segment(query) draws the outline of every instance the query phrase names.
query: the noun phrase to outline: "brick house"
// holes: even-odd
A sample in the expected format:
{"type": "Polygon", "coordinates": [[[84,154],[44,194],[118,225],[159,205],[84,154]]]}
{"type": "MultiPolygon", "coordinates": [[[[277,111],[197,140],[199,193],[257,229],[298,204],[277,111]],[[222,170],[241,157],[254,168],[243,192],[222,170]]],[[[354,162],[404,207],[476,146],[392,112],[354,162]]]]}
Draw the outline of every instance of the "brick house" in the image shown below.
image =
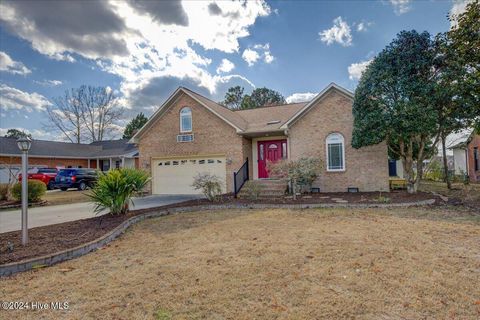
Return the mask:
{"type": "Polygon", "coordinates": [[[467,139],[450,148],[453,152],[455,167],[455,174],[468,174],[470,182],[480,182],[480,135],[472,132],[467,139]]]}
{"type": "Polygon", "coordinates": [[[324,164],[324,170],[313,186],[319,188],[323,192],[344,192],[350,187],[357,188],[361,191],[388,191],[388,166],[387,147],[384,143],[355,150],[351,145],[353,122],[352,108],[353,96],[351,92],[332,83],[309,102],[297,103],[246,110],[232,111],[184,87],[179,87],[152,116],[146,124],[131,140],[139,146],[140,166],[152,174],[151,192],[155,194],[198,193],[191,186],[194,175],[200,172],[214,173],[224,181],[224,192],[234,192],[234,173],[247,163],[251,179],[266,179],[270,176],[266,168],[267,161],[277,161],[281,159],[297,159],[304,156],[320,157],[324,164]]]}
{"type": "MultiPolygon", "coordinates": [[[[39,140],[33,140],[29,154],[29,169],[42,168],[98,168],[103,171],[107,171],[109,168],[122,167],[138,167],[138,149],[126,139],[116,140],[99,141],[88,144],[77,144],[62,142],[39,140]]],[[[16,139],[10,138],[0,137],[0,183],[5,183],[14,178],[20,170],[21,160],[21,153],[17,146],[16,139]]]]}

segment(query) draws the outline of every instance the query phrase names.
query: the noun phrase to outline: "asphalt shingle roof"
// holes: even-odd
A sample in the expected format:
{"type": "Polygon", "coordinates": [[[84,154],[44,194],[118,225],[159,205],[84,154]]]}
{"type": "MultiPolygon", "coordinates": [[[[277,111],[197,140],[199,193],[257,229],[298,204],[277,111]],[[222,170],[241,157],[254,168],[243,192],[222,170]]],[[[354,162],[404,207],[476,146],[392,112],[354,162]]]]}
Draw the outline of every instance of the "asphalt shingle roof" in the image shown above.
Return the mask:
{"type": "MultiPolygon", "coordinates": [[[[138,152],[136,146],[128,143],[128,139],[101,141],[88,144],[77,144],[65,142],[61,142],[41,140],[33,140],[29,154],[31,156],[69,157],[82,158],[92,158],[124,155],[138,152]]],[[[0,154],[5,155],[21,155],[21,153],[17,146],[16,138],[10,138],[0,137],[0,154]]]]}
{"type": "Polygon", "coordinates": [[[283,105],[272,106],[256,108],[256,109],[239,110],[234,112],[244,118],[248,124],[246,129],[243,131],[246,133],[257,133],[280,130],[281,126],[287,122],[291,118],[305,106],[309,102],[304,102],[300,103],[295,103],[283,105]]]}

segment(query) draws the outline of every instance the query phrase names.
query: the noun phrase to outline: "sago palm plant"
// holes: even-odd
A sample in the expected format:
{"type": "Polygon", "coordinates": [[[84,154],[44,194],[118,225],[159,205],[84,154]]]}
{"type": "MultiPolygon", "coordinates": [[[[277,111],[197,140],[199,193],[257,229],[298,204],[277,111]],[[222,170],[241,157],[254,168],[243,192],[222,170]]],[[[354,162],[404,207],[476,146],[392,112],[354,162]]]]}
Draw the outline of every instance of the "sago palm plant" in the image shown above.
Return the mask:
{"type": "Polygon", "coordinates": [[[126,168],[122,169],[111,170],[106,173],[100,173],[96,184],[89,195],[95,205],[94,212],[97,214],[105,209],[109,209],[112,215],[128,213],[129,207],[129,203],[133,202],[131,198],[136,193],[141,191],[145,186],[149,180],[148,175],[143,171],[135,169],[126,168]]]}

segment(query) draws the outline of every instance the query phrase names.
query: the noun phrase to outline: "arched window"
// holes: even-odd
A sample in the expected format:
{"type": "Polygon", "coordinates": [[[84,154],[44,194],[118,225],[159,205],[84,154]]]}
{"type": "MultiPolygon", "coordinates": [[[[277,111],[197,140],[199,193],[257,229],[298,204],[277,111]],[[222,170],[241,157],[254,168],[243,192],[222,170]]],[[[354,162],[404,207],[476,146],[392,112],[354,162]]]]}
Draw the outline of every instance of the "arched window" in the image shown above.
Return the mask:
{"type": "Polygon", "coordinates": [[[185,132],[191,132],[192,130],[192,113],[190,108],[189,107],[185,107],[181,109],[180,114],[180,130],[182,133],[185,132]]]}
{"type": "Polygon", "coordinates": [[[328,135],[326,139],[327,164],[327,171],[345,171],[345,154],[344,139],[342,135],[338,133],[333,133],[328,135]]]}

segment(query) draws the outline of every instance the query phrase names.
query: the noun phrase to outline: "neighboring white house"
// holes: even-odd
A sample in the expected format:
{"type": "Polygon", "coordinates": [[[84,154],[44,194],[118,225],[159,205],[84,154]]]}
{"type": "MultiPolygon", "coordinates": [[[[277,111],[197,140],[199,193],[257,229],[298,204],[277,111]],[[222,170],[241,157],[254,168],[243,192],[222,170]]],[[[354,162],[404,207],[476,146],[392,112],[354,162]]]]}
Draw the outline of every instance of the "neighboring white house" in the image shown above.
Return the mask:
{"type": "Polygon", "coordinates": [[[451,149],[453,150],[454,162],[455,174],[457,175],[464,174],[468,171],[467,162],[467,150],[465,146],[457,146],[451,149]]]}

